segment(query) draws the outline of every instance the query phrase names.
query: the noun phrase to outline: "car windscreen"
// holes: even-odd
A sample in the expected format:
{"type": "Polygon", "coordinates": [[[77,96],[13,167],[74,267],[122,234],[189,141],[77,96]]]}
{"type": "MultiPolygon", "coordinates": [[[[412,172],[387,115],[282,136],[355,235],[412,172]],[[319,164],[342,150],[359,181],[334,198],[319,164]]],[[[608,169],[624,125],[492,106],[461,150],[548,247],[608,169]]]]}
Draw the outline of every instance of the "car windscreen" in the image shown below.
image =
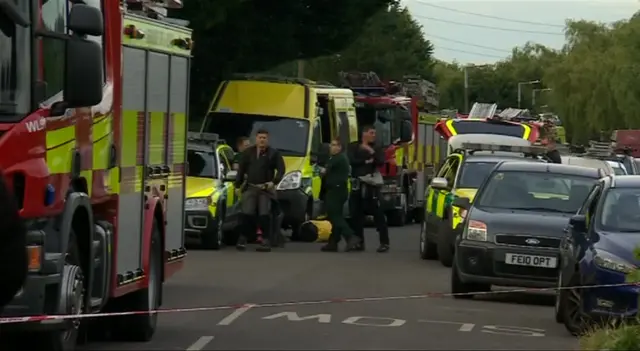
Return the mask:
{"type": "Polygon", "coordinates": [[[477,207],[497,208],[502,209],[547,212],[576,213],[586,198],[596,179],[587,177],[546,172],[497,171],[491,174],[476,202],[477,207]]]}
{"type": "Polygon", "coordinates": [[[459,180],[458,178],[457,188],[463,188],[478,189],[491,172],[491,171],[495,166],[498,162],[465,162],[462,166],[460,171],[459,180]]]}
{"type": "Polygon", "coordinates": [[[452,122],[452,126],[455,130],[457,135],[464,134],[488,134],[509,136],[521,138],[525,135],[525,129],[522,125],[518,124],[504,123],[468,120],[456,120],[452,122]]]}
{"type": "Polygon", "coordinates": [[[196,150],[187,150],[188,176],[196,177],[211,178],[216,178],[218,174],[217,164],[216,160],[216,156],[214,152],[208,152],[196,150]]]}
{"type": "Polygon", "coordinates": [[[622,165],[618,164],[612,164],[614,175],[626,175],[627,173],[625,169],[622,165]]]}
{"type": "Polygon", "coordinates": [[[268,132],[269,145],[274,148],[279,150],[283,156],[302,156],[306,155],[307,145],[309,134],[309,120],[272,116],[248,114],[213,112],[207,115],[208,122],[205,132],[218,134],[220,138],[230,142],[235,142],[240,137],[249,137],[253,145],[257,132],[262,129],[268,132]]]}
{"type": "Polygon", "coordinates": [[[640,232],[640,188],[613,188],[607,192],[598,221],[599,227],[605,231],[616,232],[623,232],[636,233],[640,232]]]}

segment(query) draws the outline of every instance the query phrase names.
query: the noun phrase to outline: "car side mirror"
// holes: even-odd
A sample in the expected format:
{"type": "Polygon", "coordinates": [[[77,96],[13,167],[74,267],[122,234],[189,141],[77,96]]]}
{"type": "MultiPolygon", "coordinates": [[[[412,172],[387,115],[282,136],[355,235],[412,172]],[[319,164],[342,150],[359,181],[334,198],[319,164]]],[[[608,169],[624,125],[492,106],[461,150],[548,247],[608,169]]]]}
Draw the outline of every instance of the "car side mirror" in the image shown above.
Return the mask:
{"type": "Polygon", "coordinates": [[[572,227],[575,232],[584,233],[587,231],[586,218],[586,217],[587,216],[578,214],[579,215],[574,215],[570,218],[569,223],[572,227]]]}
{"type": "Polygon", "coordinates": [[[410,142],[413,138],[413,130],[411,122],[405,120],[401,122],[400,137],[400,142],[410,142]]]}
{"type": "Polygon", "coordinates": [[[224,181],[235,181],[237,178],[237,171],[235,170],[229,170],[224,177],[224,181]]]}
{"type": "Polygon", "coordinates": [[[470,208],[471,204],[470,199],[466,197],[457,197],[453,200],[452,204],[453,206],[468,210],[470,208]]]}
{"type": "Polygon", "coordinates": [[[441,190],[448,189],[448,182],[446,178],[438,177],[437,177],[433,179],[430,184],[431,188],[441,190]]]}

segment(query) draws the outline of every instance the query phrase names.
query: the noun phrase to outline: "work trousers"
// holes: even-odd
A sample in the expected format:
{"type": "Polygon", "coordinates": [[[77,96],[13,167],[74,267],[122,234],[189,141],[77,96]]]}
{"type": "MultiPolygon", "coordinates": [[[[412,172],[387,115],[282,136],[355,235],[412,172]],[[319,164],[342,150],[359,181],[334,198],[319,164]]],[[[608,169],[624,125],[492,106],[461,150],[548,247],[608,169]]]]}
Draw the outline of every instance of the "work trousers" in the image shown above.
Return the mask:
{"type": "Polygon", "coordinates": [[[273,196],[267,190],[263,190],[255,187],[249,186],[242,194],[240,201],[242,215],[241,222],[241,236],[247,238],[255,237],[256,224],[261,228],[263,237],[267,239],[272,239],[273,229],[272,231],[271,215],[271,203],[273,196]]]}
{"type": "Polygon", "coordinates": [[[361,239],[362,244],[364,244],[364,227],[366,215],[373,215],[375,225],[379,235],[379,240],[381,245],[389,245],[390,243],[386,218],[380,206],[379,196],[380,194],[380,188],[361,183],[358,186],[352,187],[350,202],[351,227],[354,235],[361,239]]]}
{"type": "Polygon", "coordinates": [[[326,204],[328,220],[331,222],[331,235],[328,242],[335,243],[339,243],[342,237],[347,243],[353,232],[345,218],[343,210],[344,205],[348,198],[348,191],[345,183],[344,185],[333,186],[327,190],[326,197],[326,204]]]}

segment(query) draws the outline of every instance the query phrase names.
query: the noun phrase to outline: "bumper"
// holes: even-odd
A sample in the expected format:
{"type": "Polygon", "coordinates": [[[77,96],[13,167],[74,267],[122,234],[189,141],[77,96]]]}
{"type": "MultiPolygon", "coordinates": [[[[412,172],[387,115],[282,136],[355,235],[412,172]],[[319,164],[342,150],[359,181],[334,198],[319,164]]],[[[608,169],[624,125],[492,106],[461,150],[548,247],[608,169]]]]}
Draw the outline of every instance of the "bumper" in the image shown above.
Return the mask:
{"type": "MultiPolygon", "coordinates": [[[[640,287],[633,285],[628,286],[610,287],[586,289],[583,293],[584,305],[584,312],[592,318],[607,321],[611,319],[635,319],[638,313],[638,297],[640,293],[640,287]]],[[[625,277],[623,273],[616,272],[604,269],[595,266],[590,275],[592,279],[585,282],[588,285],[596,285],[621,284],[625,282],[625,277]]]]}
{"type": "MultiPolygon", "coordinates": [[[[53,298],[59,298],[55,292],[60,292],[61,275],[56,273],[47,275],[28,275],[23,288],[22,292],[17,294],[14,298],[3,310],[1,316],[5,318],[13,318],[20,319],[26,316],[34,316],[55,314],[58,305],[57,301],[52,301],[53,298]]],[[[49,330],[64,329],[69,321],[63,320],[50,320],[46,321],[24,323],[8,324],[2,326],[3,331],[20,331],[49,330]]]]}
{"type": "Polygon", "coordinates": [[[405,208],[404,207],[405,198],[402,193],[381,193],[379,199],[381,208],[383,212],[391,211],[401,209],[405,208]]]}
{"type": "Polygon", "coordinates": [[[505,246],[487,242],[480,242],[465,240],[461,240],[456,247],[456,265],[462,282],[472,282],[504,286],[516,286],[542,288],[556,286],[557,282],[559,258],[558,250],[550,249],[505,246]],[[507,253],[549,257],[556,257],[556,268],[533,267],[529,266],[506,264],[505,259],[507,253]]]}
{"type": "Polygon", "coordinates": [[[294,189],[290,190],[281,190],[277,191],[277,198],[281,211],[283,214],[283,226],[298,225],[304,222],[308,207],[308,195],[300,189],[294,189]]]}
{"type": "Polygon", "coordinates": [[[216,225],[215,220],[210,211],[185,211],[185,228],[184,230],[186,239],[200,239],[203,233],[207,233],[215,229],[216,225]]]}

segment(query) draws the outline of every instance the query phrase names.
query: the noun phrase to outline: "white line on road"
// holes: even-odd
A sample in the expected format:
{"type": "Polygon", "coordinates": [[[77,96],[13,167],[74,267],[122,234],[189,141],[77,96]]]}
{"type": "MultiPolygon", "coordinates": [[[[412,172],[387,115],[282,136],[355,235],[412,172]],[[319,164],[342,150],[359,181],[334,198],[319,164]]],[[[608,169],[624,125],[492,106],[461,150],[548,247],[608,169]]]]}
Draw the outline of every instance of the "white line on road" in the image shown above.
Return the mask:
{"type": "Polygon", "coordinates": [[[452,324],[461,325],[465,325],[465,323],[449,321],[444,321],[432,320],[420,319],[422,320],[418,320],[418,322],[425,323],[445,324],[452,324]]]}
{"type": "Polygon", "coordinates": [[[214,336],[203,336],[199,338],[199,339],[186,349],[186,351],[199,351],[203,349],[206,345],[214,339],[214,336]]]}
{"type": "Polygon", "coordinates": [[[464,323],[459,329],[459,331],[464,332],[469,332],[473,330],[475,326],[475,324],[468,323],[464,323]]]}
{"type": "Polygon", "coordinates": [[[242,307],[236,309],[230,314],[220,321],[217,325],[229,325],[232,323],[241,316],[255,306],[256,305],[249,304],[242,307]]]}

